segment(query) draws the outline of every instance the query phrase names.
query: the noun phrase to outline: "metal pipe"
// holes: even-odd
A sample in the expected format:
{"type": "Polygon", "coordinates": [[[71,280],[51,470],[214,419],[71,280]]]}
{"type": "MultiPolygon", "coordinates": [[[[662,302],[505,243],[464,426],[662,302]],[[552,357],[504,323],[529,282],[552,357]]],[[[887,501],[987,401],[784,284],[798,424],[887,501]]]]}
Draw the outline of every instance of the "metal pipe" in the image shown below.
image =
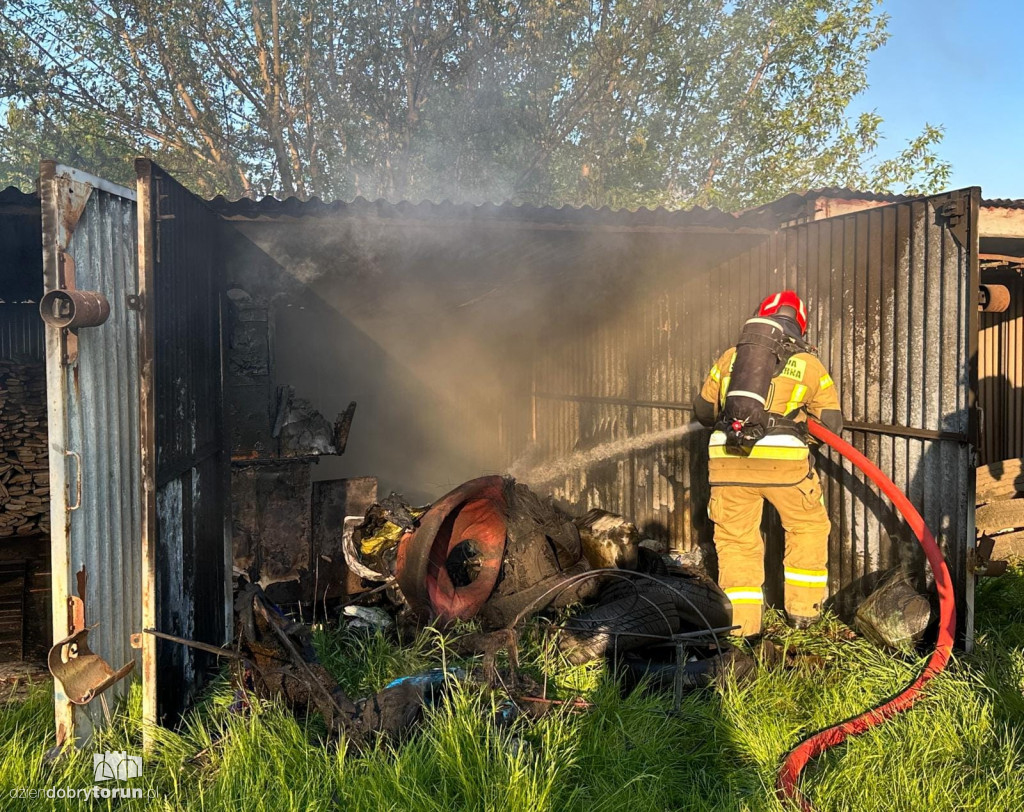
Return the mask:
{"type": "Polygon", "coordinates": [[[50,326],[58,328],[75,329],[83,327],[93,327],[101,325],[108,319],[110,312],[110,305],[103,293],[92,291],[69,289],[55,289],[44,294],[39,305],[40,315],[44,322],[50,326]]]}

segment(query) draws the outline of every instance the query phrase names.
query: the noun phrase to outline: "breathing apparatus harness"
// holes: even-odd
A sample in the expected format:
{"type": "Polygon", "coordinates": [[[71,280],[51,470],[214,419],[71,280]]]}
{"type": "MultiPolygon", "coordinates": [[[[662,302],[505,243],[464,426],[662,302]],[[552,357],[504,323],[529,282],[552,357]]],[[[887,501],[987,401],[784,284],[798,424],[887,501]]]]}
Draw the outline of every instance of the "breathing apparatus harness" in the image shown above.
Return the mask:
{"type": "Polygon", "coordinates": [[[807,426],[788,417],[768,412],[766,406],[773,377],[781,371],[792,356],[801,352],[817,355],[817,349],[802,339],[789,335],[779,320],[763,316],[755,316],[745,323],[738,339],[725,401],[714,429],[725,434],[727,447],[747,452],[768,433],[792,433],[807,441],[807,426]]]}

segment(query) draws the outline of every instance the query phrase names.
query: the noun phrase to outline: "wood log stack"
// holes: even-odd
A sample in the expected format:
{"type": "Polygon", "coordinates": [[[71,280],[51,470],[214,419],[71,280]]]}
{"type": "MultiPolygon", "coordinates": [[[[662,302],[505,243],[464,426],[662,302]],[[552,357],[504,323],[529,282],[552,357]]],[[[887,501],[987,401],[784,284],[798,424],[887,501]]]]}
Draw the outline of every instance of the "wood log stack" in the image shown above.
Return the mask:
{"type": "Polygon", "coordinates": [[[44,362],[22,363],[14,360],[0,359],[0,539],[50,533],[49,480],[45,370],[44,362]]]}
{"type": "Polygon", "coordinates": [[[992,549],[988,556],[994,559],[1024,558],[1024,459],[1009,459],[992,463],[977,470],[976,489],[976,530],[980,538],[979,547],[986,538],[992,542],[992,549]]]}

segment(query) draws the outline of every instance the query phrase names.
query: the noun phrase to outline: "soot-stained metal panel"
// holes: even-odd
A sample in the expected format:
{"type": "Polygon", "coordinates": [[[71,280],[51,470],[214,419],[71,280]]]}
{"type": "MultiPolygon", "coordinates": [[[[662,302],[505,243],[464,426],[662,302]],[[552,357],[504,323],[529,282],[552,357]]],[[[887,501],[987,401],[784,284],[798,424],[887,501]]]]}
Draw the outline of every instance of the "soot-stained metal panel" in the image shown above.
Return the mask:
{"type": "MultiPolygon", "coordinates": [[[[223,224],[203,203],[152,162],[142,159],[135,162],[139,197],[139,280],[147,327],[142,336],[143,403],[142,450],[146,499],[144,504],[145,626],[213,645],[224,644],[230,635],[230,536],[227,444],[224,429],[222,304],[225,294],[219,253],[223,224]]],[[[148,722],[173,723],[185,709],[215,663],[212,655],[147,635],[144,639],[144,716],[148,722]]]]}

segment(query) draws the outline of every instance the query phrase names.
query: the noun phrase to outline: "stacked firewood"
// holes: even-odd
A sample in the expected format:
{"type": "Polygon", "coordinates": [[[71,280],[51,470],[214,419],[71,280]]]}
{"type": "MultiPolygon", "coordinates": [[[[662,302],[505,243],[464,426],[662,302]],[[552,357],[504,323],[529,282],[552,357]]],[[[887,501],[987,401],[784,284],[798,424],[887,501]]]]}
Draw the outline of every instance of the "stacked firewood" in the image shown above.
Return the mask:
{"type": "Polygon", "coordinates": [[[45,367],[44,363],[22,363],[0,358],[0,538],[50,532],[49,496],[49,477],[46,412],[45,367]]]}

